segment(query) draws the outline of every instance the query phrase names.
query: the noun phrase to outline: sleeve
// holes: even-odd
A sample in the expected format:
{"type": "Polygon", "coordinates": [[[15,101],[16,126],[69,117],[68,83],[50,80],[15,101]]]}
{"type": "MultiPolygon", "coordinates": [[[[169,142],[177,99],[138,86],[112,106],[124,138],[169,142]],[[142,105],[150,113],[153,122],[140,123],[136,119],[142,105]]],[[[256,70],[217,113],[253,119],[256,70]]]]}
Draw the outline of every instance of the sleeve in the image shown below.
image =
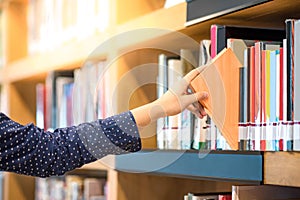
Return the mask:
{"type": "Polygon", "coordinates": [[[42,177],[57,176],[91,162],[110,154],[121,154],[129,152],[135,152],[141,150],[141,142],[136,124],[133,115],[130,111],[104,119],[102,119],[87,123],[83,123],[77,126],[56,129],[52,132],[41,129],[35,126],[31,123],[24,126],[15,122],[2,113],[0,113],[0,170],[13,172],[26,175],[42,177]]]}

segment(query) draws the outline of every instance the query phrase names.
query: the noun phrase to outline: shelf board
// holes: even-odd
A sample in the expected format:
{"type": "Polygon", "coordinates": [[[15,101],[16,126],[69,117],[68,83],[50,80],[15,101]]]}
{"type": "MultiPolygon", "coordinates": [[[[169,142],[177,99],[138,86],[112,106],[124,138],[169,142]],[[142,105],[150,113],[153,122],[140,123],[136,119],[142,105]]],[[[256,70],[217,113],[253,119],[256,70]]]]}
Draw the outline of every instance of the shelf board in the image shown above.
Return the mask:
{"type": "Polygon", "coordinates": [[[274,0],[269,2],[218,17],[187,27],[185,26],[186,18],[186,3],[182,3],[167,9],[163,8],[116,26],[108,28],[105,32],[96,34],[82,41],[75,41],[52,51],[29,56],[5,66],[5,70],[0,70],[0,82],[9,82],[20,81],[37,76],[40,80],[44,79],[46,73],[51,70],[66,69],[72,69],[80,67],[84,62],[99,45],[108,42],[106,47],[93,55],[99,59],[106,59],[108,55],[117,55],[119,51],[126,50],[133,48],[152,46],[162,43],[169,48],[190,48],[186,44],[178,39],[178,33],[173,35],[172,31],[179,32],[189,36],[193,39],[198,42],[203,39],[208,39],[211,24],[224,24],[263,27],[285,28],[285,19],[290,18],[300,18],[300,1],[280,0],[274,0]],[[127,37],[123,39],[119,37],[110,44],[109,39],[115,36],[125,35],[129,33],[131,37],[127,37]],[[160,30],[162,31],[155,31],[155,29],[160,30]]]}
{"type": "Polygon", "coordinates": [[[197,152],[199,151],[163,150],[150,151],[144,150],[143,151],[136,153],[121,155],[115,157],[115,168],[119,171],[135,173],[144,173],[190,178],[208,180],[220,180],[234,182],[254,184],[260,184],[262,181],[262,156],[260,152],[250,152],[228,151],[213,151],[207,152],[203,151],[197,152]]]}
{"type": "Polygon", "coordinates": [[[264,184],[278,185],[287,186],[300,187],[300,167],[299,169],[300,163],[300,152],[265,152],[264,155],[264,184]]]}
{"type": "Polygon", "coordinates": [[[91,54],[98,59],[106,59],[108,54],[111,52],[118,51],[131,45],[135,45],[164,35],[169,33],[168,29],[173,30],[183,29],[185,20],[186,8],[186,4],[183,3],[168,9],[160,9],[151,13],[117,26],[108,28],[108,30],[102,33],[98,33],[88,38],[81,41],[76,41],[67,44],[55,50],[28,56],[24,58],[9,64],[2,70],[0,72],[0,82],[10,82],[19,81],[25,79],[29,79],[33,77],[41,77],[40,79],[44,78],[46,73],[51,70],[79,68],[86,60],[88,58],[90,59],[91,54]],[[119,40],[108,43],[110,38],[136,29],[140,30],[144,28],[146,30],[142,33],[146,33],[149,28],[154,28],[164,30],[162,31],[152,31],[147,34],[139,34],[139,32],[132,31],[132,37],[128,37],[123,41],[121,36],[119,40]],[[96,48],[103,43],[107,44],[102,49],[96,48]],[[175,13],[177,13],[172,20],[168,18],[175,13]]]}
{"type": "Polygon", "coordinates": [[[105,171],[109,169],[109,167],[105,166],[102,162],[98,161],[97,161],[90,163],[82,166],[80,169],[87,170],[103,170],[105,171]]]}

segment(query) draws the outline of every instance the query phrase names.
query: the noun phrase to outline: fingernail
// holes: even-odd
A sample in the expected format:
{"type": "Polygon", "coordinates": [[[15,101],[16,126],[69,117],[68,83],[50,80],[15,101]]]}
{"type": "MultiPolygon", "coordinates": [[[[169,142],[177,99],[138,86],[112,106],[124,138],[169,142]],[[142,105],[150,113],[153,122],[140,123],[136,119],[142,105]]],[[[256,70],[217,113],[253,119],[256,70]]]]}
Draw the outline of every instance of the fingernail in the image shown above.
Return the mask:
{"type": "Polygon", "coordinates": [[[207,98],[208,97],[208,93],[207,92],[203,92],[203,96],[202,94],[203,98],[207,98]]]}

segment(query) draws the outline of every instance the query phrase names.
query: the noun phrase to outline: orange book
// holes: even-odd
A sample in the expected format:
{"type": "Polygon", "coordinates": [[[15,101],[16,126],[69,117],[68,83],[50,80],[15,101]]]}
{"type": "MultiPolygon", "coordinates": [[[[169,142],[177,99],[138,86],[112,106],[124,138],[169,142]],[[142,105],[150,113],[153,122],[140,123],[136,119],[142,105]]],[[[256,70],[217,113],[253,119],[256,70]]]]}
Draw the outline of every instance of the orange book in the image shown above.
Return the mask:
{"type": "Polygon", "coordinates": [[[201,72],[191,83],[191,87],[195,92],[200,91],[205,91],[209,93],[209,98],[205,100],[200,102],[205,107],[208,114],[213,120],[230,146],[234,150],[238,150],[238,143],[239,97],[239,69],[242,65],[232,50],[229,48],[223,50],[208,64],[205,67],[201,72]]]}

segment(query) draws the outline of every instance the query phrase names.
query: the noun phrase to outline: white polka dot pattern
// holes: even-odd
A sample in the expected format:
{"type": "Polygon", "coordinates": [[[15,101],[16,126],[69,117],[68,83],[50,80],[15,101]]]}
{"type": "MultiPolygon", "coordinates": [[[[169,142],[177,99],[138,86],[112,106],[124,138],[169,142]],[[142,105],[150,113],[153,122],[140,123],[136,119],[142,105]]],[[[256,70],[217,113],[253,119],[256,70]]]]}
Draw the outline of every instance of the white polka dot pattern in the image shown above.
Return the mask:
{"type": "Polygon", "coordinates": [[[72,170],[85,164],[92,162],[109,154],[118,154],[139,151],[141,148],[141,143],[138,131],[133,116],[129,111],[109,118],[88,123],[84,123],[77,126],[57,129],[52,132],[46,131],[37,127],[32,124],[28,124],[24,126],[13,121],[1,112],[0,115],[0,170],[13,172],[32,176],[45,177],[61,175],[68,171],[72,170]]]}
{"type": "Polygon", "coordinates": [[[85,123],[81,124],[77,127],[77,132],[85,146],[88,150],[94,157],[98,159],[103,157],[109,154],[120,154],[128,152],[135,152],[141,150],[141,142],[136,124],[134,118],[130,112],[125,112],[118,115],[113,116],[102,120],[98,120],[90,123],[85,123]]]}

